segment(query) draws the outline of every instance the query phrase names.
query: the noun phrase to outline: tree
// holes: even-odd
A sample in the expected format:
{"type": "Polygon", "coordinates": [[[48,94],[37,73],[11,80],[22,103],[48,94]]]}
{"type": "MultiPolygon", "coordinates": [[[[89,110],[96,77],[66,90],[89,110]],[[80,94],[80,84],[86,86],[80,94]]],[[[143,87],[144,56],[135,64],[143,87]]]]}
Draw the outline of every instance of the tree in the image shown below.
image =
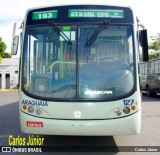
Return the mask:
{"type": "Polygon", "coordinates": [[[153,49],[155,52],[150,54],[149,57],[150,60],[154,59],[159,58],[160,48],[160,35],[158,32],[156,36],[152,36],[150,37],[153,42],[149,45],[149,49],[153,49]]]}
{"type": "Polygon", "coordinates": [[[0,54],[0,65],[2,61],[2,56],[0,54]]]}
{"type": "Polygon", "coordinates": [[[6,53],[5,51],[7,47],[5,43],[0,36],[0,64],[2,62],[2,58],[11,58],[11,54],[10,53],[6,53]]]}
{"type": "Polygon", "coordinates": [[[149,60],[151,60],[159,58],[159,53],[155,53],[153,54],[149,54],[149,60]]]}

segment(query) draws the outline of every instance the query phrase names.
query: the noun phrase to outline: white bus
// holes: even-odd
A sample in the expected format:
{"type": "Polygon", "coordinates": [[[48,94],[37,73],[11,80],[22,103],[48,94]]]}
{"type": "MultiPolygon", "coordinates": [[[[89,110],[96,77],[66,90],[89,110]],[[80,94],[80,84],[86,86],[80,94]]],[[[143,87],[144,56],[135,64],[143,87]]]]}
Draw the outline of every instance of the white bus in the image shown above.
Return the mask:
{"type": "Polygon", "coordinates": [[[156,96],[157,93],[160,93],[160,58],[156,59],[150,61],[144,62],[141,64],[142,78],[142,91],[146,92],[148,97],[152,96],[156,96]]]}
{"type": "MultiPolygon", "coordinates": [[[[23,25],[20,70],[19,94],[20,98],[19,105],[21,131],[25,133],[57,135],[113,135],[121,135],[136,134],[140,132],[141,124],[141,104],[140,87],[138,66],[139,60],[139,37],[138,22],[133,12],[129,7],[96,5],[68,5],[66,6],[53,6],[42,8],[31,9],[27,11],[23,25]]],[[[145,40],[145,37],[141,37],[141,40],[145,40]]]]}

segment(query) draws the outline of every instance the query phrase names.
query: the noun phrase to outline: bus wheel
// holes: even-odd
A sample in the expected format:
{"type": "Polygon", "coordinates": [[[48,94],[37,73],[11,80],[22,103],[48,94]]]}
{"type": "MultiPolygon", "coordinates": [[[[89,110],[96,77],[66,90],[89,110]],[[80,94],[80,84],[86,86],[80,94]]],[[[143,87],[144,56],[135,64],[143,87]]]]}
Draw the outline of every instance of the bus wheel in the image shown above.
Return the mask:
{"type": "Polygon", "coordinates": [[[148,97],[152,97],[156,96],[156,93],[155,92],[151,92],[150,87],[148,84],[147,89],[147,95],[148,97]]]}
{"type": "Polygon", "coordinates": [[[148,84],[147,89],[147,96],[150,97],[151,95],[150,88],[148,84]]]}

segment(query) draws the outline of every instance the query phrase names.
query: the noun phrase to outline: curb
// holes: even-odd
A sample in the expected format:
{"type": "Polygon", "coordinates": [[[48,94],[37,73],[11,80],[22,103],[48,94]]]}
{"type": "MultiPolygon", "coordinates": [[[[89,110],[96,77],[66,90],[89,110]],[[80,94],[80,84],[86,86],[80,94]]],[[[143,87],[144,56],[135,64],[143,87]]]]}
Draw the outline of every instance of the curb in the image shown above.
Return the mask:
{"type": "Polygon", "coordinates": [[[18,92],[18,89],[0,89],[0,92],[18,92]]]}

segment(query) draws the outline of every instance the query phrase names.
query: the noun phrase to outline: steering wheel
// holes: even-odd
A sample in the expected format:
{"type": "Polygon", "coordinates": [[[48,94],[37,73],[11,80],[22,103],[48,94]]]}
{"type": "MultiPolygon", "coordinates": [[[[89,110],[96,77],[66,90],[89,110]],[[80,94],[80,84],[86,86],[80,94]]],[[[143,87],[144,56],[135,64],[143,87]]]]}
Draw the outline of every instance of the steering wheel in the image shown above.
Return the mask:
{"type": "Polygon", "coordinates": [[[116,61],[120,61],[116,58],[110,57],[107,57],[100,59],[100,61],[103,61],[107,59],[111,59],[116,61]]]}

